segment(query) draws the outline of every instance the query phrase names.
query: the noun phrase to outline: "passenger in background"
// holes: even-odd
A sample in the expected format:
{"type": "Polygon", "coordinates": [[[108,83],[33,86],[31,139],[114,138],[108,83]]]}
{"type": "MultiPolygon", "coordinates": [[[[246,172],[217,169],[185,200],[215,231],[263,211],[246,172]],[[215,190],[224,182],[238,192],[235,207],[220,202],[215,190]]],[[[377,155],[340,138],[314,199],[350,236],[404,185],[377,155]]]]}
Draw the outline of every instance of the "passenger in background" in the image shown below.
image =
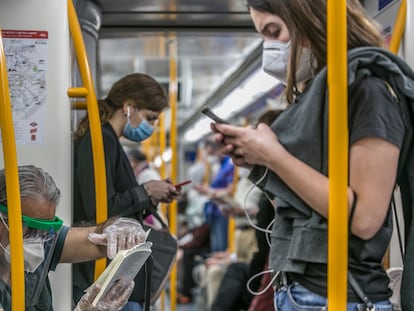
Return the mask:
{"type": "Polygon", "coordinates": [[[127,155],[135,175],[138,184],[141,185],[149,181],[154,180],[161,180],[161,177],[159,173],[151,164],[148,160],[146,155],[138,149],[134,148],[127,151],[127,155]]]}
{"type": "Polygon", "coordinates": [[[210,229],[210,240],[211,252],[219,252],[227,249],[228,235],[228,218],[223,215],[218,205],[214,201],[215,196],[231,195],[233,190],[234,166],[229,156],[227,156],[220,151],[217,144],[212,140],[207,140],[205,143],[206,148],[210,148],[217,157],[220,164],[219,170],[210,184],[199,184],[194,186],[194,189],[204,195],[207,195],[210,199],[204,206],[206,221],[210,229]]]}
{"type": "MultiPolygon", "coordinates": [[[[100,225],[80,228],[70,228],[63,225],[63,221],[54,215],[60,200],[61,194],[52,177],[42,169],[31,165],[18,166],[22,216],[25,289],[24,297],[19,297],[25,300],[25,310],[29,311],[40,310],[53,310],[52,293],[48,276],[50,270],[54,271],[58,263],[69,263],[93,260],[107,256],[112,259],[118,250],[127,249],[145,240],[145,232],[141,225],[136,220],[127,218],[111,219],[100,225]]],[[[7,201],[6,176],[4,168],[0,172],[0,310],[11,311],[11,285],[10,270],[11,266],[10,239],[10,223],[8,219],[10,209],[17,207],[7,201]]],[[[74,311],[106,311],[119,310],[126,304],[134,286],[134,282],[121,278],[94,308],[92,303],[100,288],[96,285],[91,286],[81,298],[74,311]]]]}
{"type": "Polygon", "coordinates": [[[210,231],[209,226],[206,222],[204,208],[209,199],[208,195],[202,194],[196,190],[196,185],[207,183],[214,178],[216,169],[216,149],[208,142],[201,142],[198,148],[196,159],[192,165],[188,168],[187,173],[188,179],[192,181],[186,194],[186,204],[184,212],[183,223],[186,227],[187,231],[183,234],[179,240],[179,256],[180,260],[179,271],[179,290],[177,295],[178,303],[184,304],[189,303],[193,300],[193,291],[196,286],[192,272],[194,267],[210,253],[210,231]]]}
{"type": "MultiPolygon", "coordinates": [[[[110,90],[106,98],[98,101],[100,115],[105,156],[108,208],[108,217],[120,215],[132,217],[141,220],[151,213],[157,216],[156,207],[159,202],[169,203],[180,195],[180,189],[176,189],[169,179],[149,181],[139,186],[126,154],[118,138],[122,136],[132,141],[139,142],[149,138],[154,130],[154,126],[163,110],[168,107],[168,99],[165,91],[159,83],[147,74],[135,73],[125,76],[115,83],[110,90]]],[[[73,175],[74,207],[73,224],[78,225],[85,223],[95,223],[96,219],[95,189],[92,150],[88,116],[84,117],[79,124],[74,136],[74,170],[73,175]]],[[[94,262],[76,264],[73,268],[73,293],[75,302],[83,295],[83,291],[93,282],[94,270],[94,262]]],[[[143,295],[134,290],[128,308],[132,304],[136,307],[124,310],[140,310],[142,301],[135,301],[143,295]]]]}
{"type": "Polygon", "coordinates": [[[214,252],[201,264],[196,269],[196,274],[199,281],[199,286],[202,288],[201,293],[204,297],[200,297],[206,306],[206,310],[210,310],[215,299],[224,275],[228,267],[234,263],[249,263],[257,249],[257,245],[254,228],[250,225],[245,213],[248,213],[250,220],[256,223],[256,215],[259,209],[259,202],[261,190],[255,187],[253,183],[247,179],[248,170],[240,168],[238,173],[239,178],[235,186],[235,190],[234,194],[220,194],[216,196],[214,200],[220,207],[221,211],[225,217],[233,216],[235,220],[235,224],[236,228],[234,234],[235,251],[231,253],[228,249],[220,252],[214,252]]]}
{"type": "MultiPolygon", "coordinates": [[[[246,217],[246,213],[251,205],[253,198],[249,192],[251,189],[240,189],[240,207],[235,207],[234,215],[239,215],[236,219],[236,229],[237,224],[247,226],[253,231],[257,251],[253,253],[251,257],[248,261],[239,260],[229,265],[223,277],[212,305],[211,311],[231,311],[248,310],[253,299],[255,307],[250,310],[273,311],[273,296],[271,287],[264,293],[255,297],[251,292],[261,292],[270,282],[270,273],[265,274],[261,277],[257,275],[267,269],[267,264],[270,246],[268,240],[264,231],[268,231],[270,223],[274,220],[274,203],[269,196],[262,192],[250,182],[251,187],[257,191],[260,197],[256,198],[259,211],[253,218],[249,213],[249,218],[246,217]],[[262,279],[267,281],[263,288],[260,288],[262,279]],[[249,291],[246,284],[252,278],[249,291]],[[250,223],[250,219],[256,220],[254,223],[250,223]]],[[[276,119],[281,114],[282,110],[266,110],[259,118],[256,125],[264,123],[270,126],[276,119]]],[[[238,191],[236,189],[235,198],[237,198],[238,191]]],[[[241,243],[245,243],[245,238],[241,243]]]]}
{"type": "MultiPolygon", "coordinates": [[[[211,124],[216,133],[216,141],[221,143],[223,152],[231,155],[235,165],[253,168],[249,178],[264,190],[274,194],[277,204],[275,220],[271,237],[270,268],[280,277],[276,281],[274,301],[277,310],[294,310],[299,309],[326,310],[327,302],[328,209],[329,205],[328,147],[328,92],[326,72],[327,60],[326,15],[327,9],[325,0],[247,0],[250,14],[257,31],[263,36],[263,70],[286,84],[286,99],[290,105],[271,127],[264,124],[243,128],[225,124],[211,124]]],[[[392,233],[392,214],[389,208],[399,169],[405,169],[413,155],[400,158],[400,151],[409,147],[413,125],[409,121],[408,105],[414,102],[414,73],[400,58],[382,49],[383,37],[378,25],[367,15],[359,0],[346,0],[348,43],[348,93],[349,163],[347,192],[349,220],[349,234],[348,275],[353,277],[347,289],[347,310],[391,310],[389,280],[382,264],[392,233]]],[[[407,310],[412,309],[412,304],[407,306],[407,310]]]]}

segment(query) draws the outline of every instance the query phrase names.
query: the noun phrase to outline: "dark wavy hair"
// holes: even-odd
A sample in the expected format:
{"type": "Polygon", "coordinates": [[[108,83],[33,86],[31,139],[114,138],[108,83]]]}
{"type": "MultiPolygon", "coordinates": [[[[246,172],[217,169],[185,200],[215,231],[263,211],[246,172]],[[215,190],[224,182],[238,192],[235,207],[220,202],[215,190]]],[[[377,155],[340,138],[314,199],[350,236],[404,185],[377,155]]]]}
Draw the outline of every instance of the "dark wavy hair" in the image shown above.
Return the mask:
{"type": "MultiPolygon", "coordinates": [[[[167,93],[160,83],[150,76],[142,73],[134,73],[125,76],[113,84],[106,98],[98,100],[98,105],[101,124],[106,124],[113,115],[115,111],[122,108],[125,101],[131,100],[135,103],[135,107],[139,109],[145,109],[157,112],[161,112],[169,106],[167,93]]],[[[84,135],[89,130],[89,124],[88,115],[86,115],[80,122],[74,134],[74,138],[78,139],[84,135]]]]}

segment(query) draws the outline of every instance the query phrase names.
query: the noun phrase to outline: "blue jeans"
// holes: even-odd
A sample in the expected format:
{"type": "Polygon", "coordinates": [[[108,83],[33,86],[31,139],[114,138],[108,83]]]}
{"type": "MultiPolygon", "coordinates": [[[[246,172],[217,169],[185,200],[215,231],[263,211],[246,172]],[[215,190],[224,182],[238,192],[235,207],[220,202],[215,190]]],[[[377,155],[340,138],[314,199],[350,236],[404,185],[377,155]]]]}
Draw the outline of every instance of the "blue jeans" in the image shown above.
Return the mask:
{"type": "MultiPolygon", "coordinates": [[[[278,311],[326,311],[327,307],[326,298],[318,295],[308,290],[296,282],[291,284],[283,286],[275,292],[274,300],[275,310],[278,311]]],[[[377,311],[392,311],[392,306],[388,300],[374,303],[375,309],[377,311]]],[[[366,309],[365,304],[351,302],[347,304],[347,311],[365,311],[366,309]]]]}
{"type": "Polygon", "coordinates": [[[215,215],[210,224],[210,240],[211,252],[216,252],[223,251],[227,249],[228,235],[228,218],[221,215],[215,215]]]}

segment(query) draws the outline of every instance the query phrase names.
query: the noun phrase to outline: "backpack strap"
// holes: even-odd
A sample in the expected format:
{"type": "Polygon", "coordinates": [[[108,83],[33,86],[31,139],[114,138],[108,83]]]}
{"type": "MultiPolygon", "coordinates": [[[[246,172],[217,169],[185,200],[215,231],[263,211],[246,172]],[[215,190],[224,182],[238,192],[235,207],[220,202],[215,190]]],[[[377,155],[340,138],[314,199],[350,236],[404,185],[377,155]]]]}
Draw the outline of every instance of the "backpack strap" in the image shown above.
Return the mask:
{"type": "Polygon", "coordinates": [[[400,224],[396,206],[395,201],[395,193],[394,193],[391,199],[391,205],[394,216],[394,217],[396,224],[396,229],[398,237],[400,252],[402,260],[404,256],[403,240],[402,240],[400,224]]]}
{"type": "Polygon", "coordinates": [[[145,264],[145,294],[144,307],[144,311],[150,311],[151,301],[151,277],[153,265],[153,259],[152,255],[150,255],[147,260],[145,264]]]}

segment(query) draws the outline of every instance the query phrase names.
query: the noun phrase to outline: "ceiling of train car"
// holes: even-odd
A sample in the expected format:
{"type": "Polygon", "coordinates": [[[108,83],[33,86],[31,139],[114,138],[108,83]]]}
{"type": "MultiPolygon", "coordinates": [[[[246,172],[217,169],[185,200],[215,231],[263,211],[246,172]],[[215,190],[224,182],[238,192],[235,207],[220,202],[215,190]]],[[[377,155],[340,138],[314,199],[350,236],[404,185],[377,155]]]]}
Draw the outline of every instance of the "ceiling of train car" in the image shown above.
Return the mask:
{"type": "Polygon", "coordinates": [[[216,28],[228,27],[235,28],[251,28],[252,25],[246,9],[245,0],[145,0],[96,0],[95,2],[101,7],[103,18],[103,27],[137,26],[171,27],[201,27],[216,28]]]}
{"type": "Polygon", "coordinates": [[[104,94],[115,80],[128,73],[138,71],[150,74],[167,87],[170,77],[170,56],[176,53],[178,84],[178,106],[177,123],[180,129],[199,116],[199,112],[204,105],[214,106],[236,85],[244,75],[251,73],[252,69],[260,66],[260,36],[255,32],[243,0],[150,0],[96,0],[102,15],[101,26],[99,32],[99,89],[104,94]]]}

